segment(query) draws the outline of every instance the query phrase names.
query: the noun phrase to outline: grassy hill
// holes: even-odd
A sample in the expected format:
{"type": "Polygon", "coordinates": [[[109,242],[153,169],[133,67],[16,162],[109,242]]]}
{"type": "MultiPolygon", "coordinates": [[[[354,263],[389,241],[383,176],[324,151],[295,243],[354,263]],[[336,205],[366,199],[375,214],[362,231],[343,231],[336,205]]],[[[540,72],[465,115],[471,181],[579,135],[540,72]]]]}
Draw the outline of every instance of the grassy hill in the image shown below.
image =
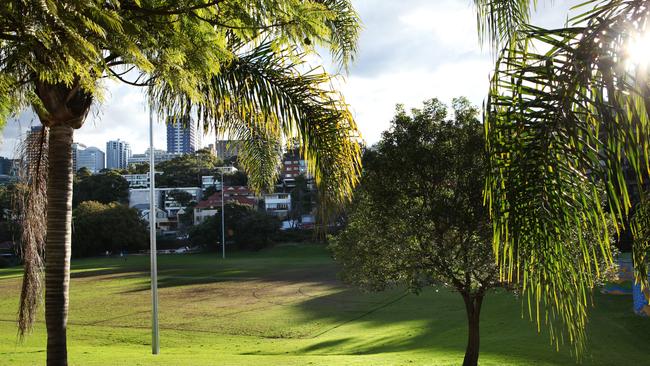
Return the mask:
{"type": "MultiPolygon", "coordinates": [[[[147,256],[139,256],[78,260],[73,262],[69,326],[69,348],[71,365],[458,365],[462,361],[466,337],[466,323],[463,304],[459,296],[444,289],[431,289],[418,296],[397,290],[376,294],[365,294],[340,283],[336,276],[336,267],[323,247],[306,245],[287,245],[256,253],[237,253],[223,261],[215,254],[169,255],[159,256],[161,355],[150,355],[150,299],[147,256]]],[[[522,316],[521,302],[511,294],[498,292],[487,295],[482,316],[481,331],[482,339],[480,364],[485,365],[566,365],[575,363],[566,348],[558,352],[550,346],[546,335],[536,333],[535,326],[522,316]]],[[[597,294],[589,330],[589,351],[582,365],[650,365],[650,320],[633,316],[630,297],[597,294]]],[[[0,365],[43,365],[45,358],[45,329],[42,315],[33,334],[23,343],[17,343],[15,322],[21,278],[20,268],[0,269],[0,365]]]]}

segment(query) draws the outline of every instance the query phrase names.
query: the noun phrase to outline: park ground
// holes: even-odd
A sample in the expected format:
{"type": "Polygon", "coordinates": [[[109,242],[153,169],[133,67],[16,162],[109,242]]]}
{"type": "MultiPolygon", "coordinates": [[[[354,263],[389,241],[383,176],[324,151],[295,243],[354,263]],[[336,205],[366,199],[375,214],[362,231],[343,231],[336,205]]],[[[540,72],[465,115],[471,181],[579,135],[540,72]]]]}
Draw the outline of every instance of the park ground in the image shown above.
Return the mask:
{"type": "MultiPolygon", "coordinates": [[[[466,337],[466,323],[463,303],[458,295],[443,289],[430,289],[419,295],[405,294],[402,289],[373,294],[362,293],[337,281],[336,266],[323,246],[312,245],[285,245],[255,253],[237,253],[223,261],[217,254],[165,255],[159,257],[161,355],[150,355],[150,295],[148,256],[136,256],[74,260],[72,273],[68,340],[71,365],[399,365],[458,365],[462,362],[466,337]]],[[[499,292],[487,295],[481,318],[481,365],[563,365],[576,364],[567,345],[558,352],[549,344],[547,334],[537,334],[535,325],[522,315],[522,303],[511,294],[499,292]]],[[[588,332],[590,345],[581,365],[650,365],[650,319],[633,316],[631,297],[596,294],[588,332]]],[[[45,360],[45,330],[42,314],[33,332],[22,342],[17,342],[15,322],[21,281],[21,268],[0,269],[0,365],[43,365],[45,360]]]]}

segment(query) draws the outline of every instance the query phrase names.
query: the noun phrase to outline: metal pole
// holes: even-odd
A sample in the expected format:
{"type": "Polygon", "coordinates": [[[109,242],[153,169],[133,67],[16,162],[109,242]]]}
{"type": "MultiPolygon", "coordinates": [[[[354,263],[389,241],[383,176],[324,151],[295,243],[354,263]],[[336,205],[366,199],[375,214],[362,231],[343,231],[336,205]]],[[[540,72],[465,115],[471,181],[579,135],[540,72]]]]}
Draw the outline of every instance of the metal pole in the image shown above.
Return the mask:
{"type": "Polygon", "coordinates": [[[221,213],[221,217],[222,244],[222,258],[225,259],[225,221],[224,200],[224,194],[225,186],[223,173],[223,169],[224,168],[220,169],[221,173],[221,196],[222,200],[221,204],[222,208],[221,213]]]}
{"type": "Polygon", "coordinates": [[[150,255],[151,277],[152,312],[152,354],[156,355],[160,353],[159,340],[158,307],[157,268],[156,230],[156,213],[155,190],[155,178],[153,132],[153,113],[151,107],[149,111],[150,157],[149,161],[150,167],[149,171],[150,187],[150,255]]]}

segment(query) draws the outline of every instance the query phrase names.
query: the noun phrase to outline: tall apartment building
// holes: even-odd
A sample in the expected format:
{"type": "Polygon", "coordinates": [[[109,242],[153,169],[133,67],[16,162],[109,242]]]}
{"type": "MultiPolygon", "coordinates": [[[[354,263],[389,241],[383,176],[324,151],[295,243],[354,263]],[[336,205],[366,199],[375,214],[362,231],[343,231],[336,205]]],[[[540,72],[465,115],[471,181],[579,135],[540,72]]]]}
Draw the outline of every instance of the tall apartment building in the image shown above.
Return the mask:
{"type": "Polygon", "coordinates": [[[169,153],[186,154],[195,152],[197,148],[197,129],[194,125],[190,117],[185,118],[172,121],[168,118],[167,125],[167,152],[169,153]]]}
{"type": "Polygon", "coordinates": [[[111,169],[125,169],[128,165],[128,161],[131,156],[131,150],[130,146],[127,142],[117,139],[119,140],[109,141],[107,142],[106,151],[106,168],[111,169]]]}
{"type": "Polygon", "coordinates": [[[26,151],[26,163],[28,167],[38,162],[39,154],[43,154],[47,153],[48,145],[47,147],[48,139],[47,133],[44,137],[45,139],[41,148],[41,142],[43,127],[44,126],[38,125],[36,126],[32,126],[28,132],[25,138],[24,144],[26,151]]]}
{"type": "Polygon", "coordinates": [[[75,171],[84,167],[88,169],[91,173],[97,173],[105,168],[105,153],[98,148],[94,147],[88,147],[84,149],[77,150],[76,157],[76,166],[75,171]]]}
{"type": "Polygon", "coordinates": [[[19,165],[19,160],[15,159],[12,159],[4,157],[0,157],[0,175],[9,175],[13,176],[17,174],[17,172],[19,165]]]}
{"type": "Polygon", "coordinates": [[[79,143],[74,142],[76,143],[73,143],[71,147],[72,147],[73,167],[73,171],[75,172],[80,169],[79,165],[77,159],[78,161],[79,152],[84,150],[86,149],[86,145],[79,143]]]}

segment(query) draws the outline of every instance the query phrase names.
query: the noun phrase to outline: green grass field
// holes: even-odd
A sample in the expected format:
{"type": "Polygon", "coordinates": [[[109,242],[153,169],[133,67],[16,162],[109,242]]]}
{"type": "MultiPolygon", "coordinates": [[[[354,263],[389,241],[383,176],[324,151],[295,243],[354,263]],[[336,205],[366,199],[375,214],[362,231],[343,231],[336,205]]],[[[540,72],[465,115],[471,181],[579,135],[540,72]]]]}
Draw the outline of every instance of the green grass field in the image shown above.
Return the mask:
{"type": "MultiPolygon", "coordinates": [[[[418,296],[396,291],[374,294],[364,294],[337,281],[335,265],[323,247],[286,245],[257,253],[239,253],[223,261],[214,254],[159,256],[161,355],[150,355],[150,297],[148,277],[148,256],[130,256],[126,262],[119,258],[74,260],[70,295],[69,342],[70,361],[74,365],[457,365],[461,363],[465,346],[466,326],[463,303],[458,295],[444,290],[431,289],[418,296]]],[[[550,346],[546,335],[536,333],[534,324],[522,318],[521,303],[510,294],[501,292],[487,295],[481,319],[481,365],[564,365],[576,363],[566,349],[558,352],[550,346]]],[[[633,316],[631,298],[597,294],[589,330],[589,350],[583,365],[650,365],[650,320],[633,316]]],[[[17,343],[15,323],[21,279],[20,268],[0,270],[0,365],[44,365],[45,331],[41,316],[33,334],[23,343],[17,343]]]]}

